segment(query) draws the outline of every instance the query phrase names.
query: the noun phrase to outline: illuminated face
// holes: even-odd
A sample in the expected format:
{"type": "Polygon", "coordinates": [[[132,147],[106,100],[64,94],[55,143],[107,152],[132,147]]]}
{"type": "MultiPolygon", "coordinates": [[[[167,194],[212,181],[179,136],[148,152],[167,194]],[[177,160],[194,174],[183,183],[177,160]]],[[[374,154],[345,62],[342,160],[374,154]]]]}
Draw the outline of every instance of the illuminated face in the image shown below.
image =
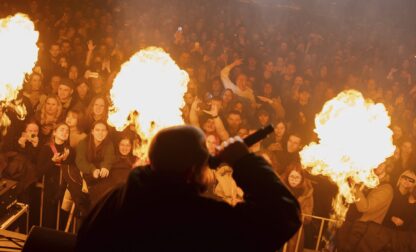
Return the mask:
{"type": "Polygon", "coordinates": [[[60,49],[59,45],[52,45],[49,51],[52,57],[57,58],[60,53],[60,49]]]}
{"type": "Polygon", "coordinates": [[[69,51],[71,50],[71,47],[69,43],[68,42],[64,42],[63,44],[62,42],[61,49],[62,53],[66,54],[70,52],[69,51]]]}
{"type": "Polygon", "coordinates": [[[211,85],[212,89],[212,91],[220,91],[222,88],[222,83],[218,80],[214,80],[211,85]]]}
{"type": "Polygon", "coordinates": [[[38,136],[39,130],[39,129],[38,125],[34,123],[31,123],[27,125],[25,131],[27,135],[31,137],[32,136],[38,136]]]}
{"type": "Polygon", "coordinates": [[[283,137],[283,136],[285,133],[286,129],[285,125],[281,122],[277,124],[274,130],[275,133],[277,137],[283,137]]]}
{"type": "Polygon", "coordinates": [[[415,187],[416,183],[416,176],[414,173],[410,172],[406,172],[402,174],[399,179],[399,187],[407,191],[409,191],[413,189],[415,187]]]}
{"type": "Polygon", "coordinates": [[[265,96],[271,96],[272,94],[273,88],[271,84],[269,83],[265,83],[267,84],[264,84],[263,88],[263,92],[265,96]]]}
{"type": "Polygon", "coordinates": [[[74,80],[76,80],[78,77],[78,70],[76,66],[71,66],[69,69],[68,75],[69,79],[74,80]]]}
{"type": "Polygon", "coordinates": [[[55,130],[53,134],[56,140],[59,140],[63,142],[67,141],[69,137],[69,127],[67,125],[63,124],[56,129],[55,130]]]}
{"type": "Polygon", "coordinates": [[[35,74],[35,76],[34,74],[30,80],[30,85],[31,91],[39,91],[41,87],[42,83],[41,81],[41,77],[39,75],[35,74]]]}
{"type": "Polygon", "coordinates": [[[265,71],[272,72],[274,68],[273,62],[269,61],[265,66],[265,71]]]}
{"type": "Polygon", "coordinates": [[[58,88],[59,84],[60,86],[61,78],[58,76],[53,76],[51,79],[51,86],[53,90],[52,89],[53,93],[55,93],[56,95],[58,88]]]}
{"type": "Polygon", "coordinates": [[[299,86],[303,84],[303,78],[301,76],[297,76],[294,80],[294,85],[295,85],[299,86]]]}
{"type": "Polygon", "coordinates": [[[101,123],[97,123],[92,130],[92,134],[96,142],[101,143],[106,137],[108,133],[107,126],[101,123]]]}
{"type": "Polygon", "coordinates": [[[223,95],[223,102],[227,103],[231,101],[233,99],[234,95],[232,91],[230,90],[226,90],[223,95]]]}
{"type": "Polygon", "coordinates": [[[214,155],[216,154],[216,150],[215,148],[218,144],[217,138],[213,135],[208,135],[206,138],[206,144],[208,151],[210,155],[214,155]]]}
{"type": "Polygon", "coordinates": [[[52,98],[48,98],[46,101],[45,106],[45,110],[46,114],[51,115],[56,115],[56,114],[58,111],[58,101],[56,99],[52,98]]]}
{"type": "Polygon", "coordinates": [[[97,116],[100,116],[104,114],[105,108],[105,101],[101,98],[97,98],[99,99],[96,99],[93,105],[93,114],[97,116]]]}
{"type": "Polygon", "coordinates": [[[290,153],[294,153],[299,151],[301,146],[301,139],[299,137],[292,135],[290,135],[287,144],[287,151],[290,153]]]}
{"type": "Polygon", "coordinates": [[[240,102],[239,102],[235,104],[233,108],[233,110],[235,110],[241,113],[243,113],[244,107],[244,105],[240,102]]]}
{"type": "Polygon", "coordinates": [[[393,133],[394,138],[399,139],[401,136],[402,138],[403,133],[402,129],[400,128],[402,127],[400,127],[396,125],[397,126],[394,126],[392,127],[393,133]]]}
{"type": "Polygon", "coordinates": [[[58,92],[57,94],[60,100],[63,101],[67,101],[71,96],[73,91],[72,88],[69,87],[65,85],[61,84],[58,88],[58,92]]]}
{"type": "Polygon", "coordinates": [[[186,104],[188,105],[192,105],[192,104],[194,100],[194,97],[191,93],[187,92],[189,93],[185,93],[184,98],[186,104]]]}
{"type": "Polygon", "coordinates": [[[70,111],[69,111],[66,117],[65,122],[70,128],[75,127],[77,126],[78,120],[78,116],[77,114],[70,111]]]}
{"type": "Polygon", "coordinates": [[[302,175],[297,171],[296,170],[292,170],[289,174],[288,179],[288,183],[290,187],[295,188],[299,186],[301,182],[302,178],[302,175]]]}
{"type": "Polygon", "coordinates": [[[210,118],[205,121],[205,123],[203,123],[202,128],[205,133],[215,133],[216,130],[214,120],[210,118]]]}
{"type": "Polygon", "coordinates": [[[310,93],[307,91],[301,91],[303,92],[299,92],[299,103],[303,105],[308,104],[310,96],[310,93]]]}
{"type": "Polygon", "coordinates": [[[132,150],[132,146],[131,142],[127,139],[122,139],[119,144],[119,151],[122,156],[126,156],[129,155],[132,150]]]}
{"type": "Polygon", "coordinates": [[[239,74],[236,79],[236,84],[240,89],[245,90],[247,87],[247,76],[243,74],[239,74]]]}
{"type": "Polygon", "coordinates": [[[241,117],[241,116],[237,114],[229,114],[227,118],[227,122],[230,128],[235,129],[239,128],[242,122],[241,117]]]}
{"type": "Polygon", "coordinates": [[[269,122],[270,117],[269,116],[268,114],[263,113],[259,115],[258,118],[258,119],[260,123],[260,125],[264,126],[268,124],[269,122]]]}
{"type": "Polygon", "coordinates": [[[78,95],[80,98],[84,98],[87,94],[89,89],[88,85],[84,82],[80,84],[76,87],[78,95]]]}

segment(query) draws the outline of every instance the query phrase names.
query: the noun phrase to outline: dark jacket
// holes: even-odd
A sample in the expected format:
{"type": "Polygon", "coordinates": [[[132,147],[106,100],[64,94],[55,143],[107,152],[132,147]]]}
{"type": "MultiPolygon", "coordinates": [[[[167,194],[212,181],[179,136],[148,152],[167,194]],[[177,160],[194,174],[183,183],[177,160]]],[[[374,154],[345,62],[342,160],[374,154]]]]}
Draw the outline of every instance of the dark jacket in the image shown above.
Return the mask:
{"type": "Polygon", "coordinates": [[[250,154],[238,161],[234,166],[233,176],[236,182],[245,191],[245,202],[240,203],[233,207],[226,203],[204,197],[184,183],[175,182],[172,178],[168,178],[157,175],[148,167],[137,168],[131,172],[127,184],[111,192],[101,203],[97,205],[83,223],[78,234],[76,251],[275,251],[285,243],[300,227],[299,204],[289,191],[285,187],[266,162],[261,158],[250,154]]]}

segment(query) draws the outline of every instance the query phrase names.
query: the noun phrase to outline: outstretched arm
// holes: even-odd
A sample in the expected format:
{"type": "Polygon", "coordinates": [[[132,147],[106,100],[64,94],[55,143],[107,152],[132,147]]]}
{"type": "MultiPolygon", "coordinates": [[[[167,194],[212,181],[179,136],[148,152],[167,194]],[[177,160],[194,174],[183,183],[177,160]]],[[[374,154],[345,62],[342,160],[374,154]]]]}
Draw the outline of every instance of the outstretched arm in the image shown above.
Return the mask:
{"type": "Polygon", "coordinates": [[[292,237],[301,225],[300,214],[300,206],[296,199],[282,183],[273,171],[269,164],[262,158],[253,154],[249,154],[247,146],[241,142],[232,140],[228,147],[220,151],[219,157],[233,167],[233,177],[238,185],[244,192],[244,198],[245,202],[237,204],[236,208],[237,212],[238,224],[245,233],[245,237],[249,240],[253,240],[253,244],[259,247],[259,250],[276,250],[292,237]]]}

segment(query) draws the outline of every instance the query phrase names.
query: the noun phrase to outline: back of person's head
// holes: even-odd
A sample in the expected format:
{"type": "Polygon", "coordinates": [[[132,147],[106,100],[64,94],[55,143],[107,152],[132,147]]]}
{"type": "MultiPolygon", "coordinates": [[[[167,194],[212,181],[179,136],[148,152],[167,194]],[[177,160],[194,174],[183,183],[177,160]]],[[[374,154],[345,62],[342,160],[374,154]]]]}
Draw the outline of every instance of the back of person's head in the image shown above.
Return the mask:
{"type": "Polygon", "coordinates": [[[151,167],[156,172],[176,176],[192,177],[193,174],[197,175],[200,174],[207,161],[208,153],[205,143],[204,133],[200,129],[190,126],[174,126],[160,130],[153,139],[150,145],[148,154],[151,167]]]}

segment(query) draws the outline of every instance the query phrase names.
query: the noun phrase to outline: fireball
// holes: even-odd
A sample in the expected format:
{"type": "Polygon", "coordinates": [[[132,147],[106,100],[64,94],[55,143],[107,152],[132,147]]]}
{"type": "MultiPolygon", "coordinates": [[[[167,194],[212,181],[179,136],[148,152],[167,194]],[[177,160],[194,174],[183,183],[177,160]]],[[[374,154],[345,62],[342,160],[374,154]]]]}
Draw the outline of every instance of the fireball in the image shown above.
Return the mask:
{"type": "Polygon", "coordinates": [[[379,103],[375,104],[370,100],[365,100],[363,96],[360,92],[353,90],[348,90],[342,92],[332,99],[326,102],[322,110],[315,118],[316,130],[319,139],[319,143],[313,142],[304,148],[300,153],[302,165],[308,168],[313,175],[319,174],[328,176],[334,182],[338,185],[339,193],[333,203],[336,219],[341,220],[345,219],[348,208],[348,203],[352,203],[356,200],[353,193],[354,188],[354,184],[361,183],[370,188],[373,188],[379,184],[378,178],[372,170],[382,163],[394,153],[395,147],[392,142],[392,131],[389,127],[390,123],[390,118],[383,104],[379,103]]]}
{"type": "MultiPolygon", "coordinates": [[[[17,104],[12,104],[21,88],[26,74],[30,74],[37,61],[38,55],[38,48],[36,44],[38,40],[39,34],[35,29],[33,22],[24,14],[19,13],[13,16],[9,16],[0,20],[0,92],[1,110],[10,105],[14,108],[20,118],[24,118],[26,114],[26,110],[23,105],[17,104]]],[[[10,120],[4,119],[0,120],[2,126],[9,126],[10,120]]],[[[2,114],[3,117],[7,115],[2,114]]]]}
{"type": "Polygon", "coordinates": [[[136,131],[142,139],[142,143],[139,147],[134,149],[134,154],[144,160],[147,156],[148,144],[157,131],[163,128],[184,123],[181,114],[181,109],[184,104],[183,96],[187,89],[187,85],[189,78],[187,73],[179,68],[169,55],[160,48],[150,47],[140,51],[132,56],[129,61],[123,64],[120,71],[114,80],[112,88],[110,92],[112,103],[112,107],[110,110],[108,122],[118,130],[122,130],[128,126],[134,126],[136,131]]]}

